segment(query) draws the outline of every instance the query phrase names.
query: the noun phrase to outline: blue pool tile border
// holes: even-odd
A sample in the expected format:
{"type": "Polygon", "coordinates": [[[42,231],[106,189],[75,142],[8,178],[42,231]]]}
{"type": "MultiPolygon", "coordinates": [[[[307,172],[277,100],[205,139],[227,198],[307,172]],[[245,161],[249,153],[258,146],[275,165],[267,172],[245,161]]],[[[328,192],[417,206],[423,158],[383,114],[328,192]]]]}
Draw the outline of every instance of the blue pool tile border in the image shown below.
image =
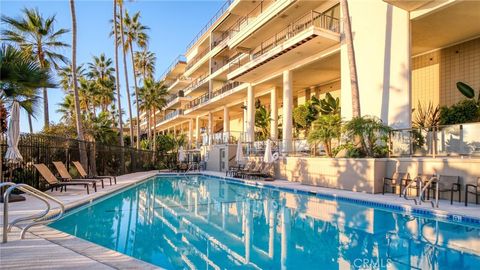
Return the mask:
{"type": "Polygon", "coordinates": [[[272,185],[267,182],[261,182],[224,176],[211,175],[206,173],[198,172],[190,173],[185,174],[177,173],[161,173],[157,176],[182,176],[186,175],[193,176],[204,176],[225,181],[237,183],[248,186],[257,187],[261,187],[298,194],[313,196],[323,199],[327,199],[346,202],[366,206],[390,210],[407,214],[412,214],[428,218],[434,218],[460,224],[480,226],[480,218],[473,217],[465,215],[455,214],[449,213],[443,210],[429,209],[420,208],[413,206],[393,204],[379,202],[362,199],[354,198],[347,196],[322,192],[284,187],[272,185]]]}

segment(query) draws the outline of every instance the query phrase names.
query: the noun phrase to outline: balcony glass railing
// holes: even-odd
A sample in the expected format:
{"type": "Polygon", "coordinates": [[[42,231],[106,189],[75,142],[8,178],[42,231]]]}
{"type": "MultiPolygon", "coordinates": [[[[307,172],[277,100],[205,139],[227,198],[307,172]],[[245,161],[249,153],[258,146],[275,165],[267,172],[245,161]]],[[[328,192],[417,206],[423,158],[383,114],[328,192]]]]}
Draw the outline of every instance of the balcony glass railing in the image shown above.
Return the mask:
{"type": "Polygon", "coordinates": [[[186,104],[185,109],[191,109],[196,107],[206,102],[210,99],[210,93],[208,92],[198,97],[186,104]]]}
{"type": "Polygon", "coordinates": [[[183,110],[181,109],[177,109],[177,110],[167,113],[166,115],[157,121],[157,124],[159,124],[163,122],[171,119],[179,115],[183,114],[183,110]]]}
{"type": "Polygon", "coordinates": [[[263,13],[278,0],[273,1],[269,0],[271,1],[262,1],[255,7],[246,15],[237,20],[227,31],[227,37],[230,38],[234,36],[248,25],[252,23],[257,17],[263,13]]]}
{"type": "Polygon", "coordinates": [[[177,64],[182,62],[186,63],[186,59],[184,55],[180,55],[176,57],[163,73],[160,77],[162,81],[164,78],[165,80],[166,75],[172,70],[174,69],[174,68],[177,64]]]}
{"type": "Polygon", "coordinates": [[[192,40],[187,46],[187,51],[191,48],[202,35],[214,24],[216,20],[222,16],[234,0],[226,0],[224,4],[221,7],[215,14],[199,32],[192,40]]]}
{"type": "MultiPolygon", "coordinates": [[[[254,60],[267,53],[276,47],[295,37],[301,33],[305,30],[313,26],[339,33],[339,19],[315,11],[311,11],[306,14],[302,16],[274,35],[262,42],[256,47],[251,51],[251,59],[254,60]]],[[[242,65],[240,58],[233,61],[230,65],[230,72],[236,69],[242,65]]]]}
{"type": "Polygon", "coordinates": [[[240,85],[240,82],[235,81],[232,81],[225,83],[223,86],[213,91],[211,95],[211,98],[213,98],[222,94],[240,85]]]}
{"type": "Polygon", "coordinates": [[[186,94],[191,91],[198,87],[200,85],[204,83],[207,79],[209,75],[210,74],[206,73],[200,76],[192,82],[186,87],[183,90],[184,93],[186,94]]]}
{"type": "Polygon", "coordinates": [[[392,131],[389,137],[391,152],[391,156],[428,156],[432,157],[441,156],[480,156],[480,123],[470,123],[464,124],[432,127],[430,128],[406,129],[396,130],[392,131]]]}
{"type": "Polygon", "coordinates": [[[198,53],[190,60],[186,66],[186,70],[188,70],[193,66],[207,54],[210,50],[211,49],[207,48],[202,51],[198,53]]]}

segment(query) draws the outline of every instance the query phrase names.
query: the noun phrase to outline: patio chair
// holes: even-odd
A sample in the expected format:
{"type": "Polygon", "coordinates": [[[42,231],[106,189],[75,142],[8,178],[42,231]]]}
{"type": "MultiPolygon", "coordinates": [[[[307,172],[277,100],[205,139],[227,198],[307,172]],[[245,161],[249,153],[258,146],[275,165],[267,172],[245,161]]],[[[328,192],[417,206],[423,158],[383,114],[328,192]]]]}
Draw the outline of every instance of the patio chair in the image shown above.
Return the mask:
{"type": "Polygon", "coordinates": [[[382,193],[384,196],[386,189],[387,186],[391,187],[391,190],[395,195],[396,191],[398,185],[400,193],[399,194],[400,198],[402,196],[401,192],[404,186],[406,186],[406,182],[410,181],[408,172],[395,172],[392,177],[384,177],[383,180],[383,184],[382,193]]]}
{"type": "Polygon", "coordinates": [[[101,182],[102,186],[103,189],[104,187],[104,183],[103,179],[87,179],[83,178],[79,179],[74,179],[70,174],[68,171],[67,167],[65,166],[63,162],[57,161],[53,161],[55,162],[52,162],[54,166],[58,172],[63,181],[80,181],[96,183],[97,182],[101,182]]]}
{"type": "Polygon", "coordinates": [[[468,202],[468,194],[474,194],[476,203],[477,204],[479,203],[480,187],[480,177],[477,178],[477,183],[476,185],[472,184],[467,184],[465,190],[465,206],[467,206],[468,202]]]}
{"type": "Polygon", "coordinates": [[[106,175],[102,176],[96,175],[88,175],[87,173],[80,162],[78,161],[73,161],[73,163],[78,172],[82,178],[93,179],[109,179],[110,183],[111,186],[112,184],[112,178],[115,185],[116,184],[117,184],[116,176],[110,176],[106,175]]]}
{"type": "Polygon", "coordinates": [[[439,189],[438,191],[439,193],[450,192],[450,200],[452,205],[453,203],[454,192],[458,192],[458,200],[460,203],[461,199],[460,180],[459,176],[454,176],[440,175],[438,179],[438,181],[434,181],[430,187],[428,189],[427,199],[431,198],[430,197],[430,193],[431,191],[435,193],[435,189],[437,184],[439,189]]]}
{"type": "Polygon", "coordinates": [[[91,183],[96,193],[96,182],[76,181],[62,182],[58,180],[55,176],[45,164],[34,164],[34,166],[40,174],[42,177],[47,182],[49,189],[50,187],[52,192],[54,188],[56,188],[60,187],[62,192],[64,188],[66,192],[66,186],[68,186],[83,185],[87,190],[87,194],[89,194],[89,186],[91,183]]]}

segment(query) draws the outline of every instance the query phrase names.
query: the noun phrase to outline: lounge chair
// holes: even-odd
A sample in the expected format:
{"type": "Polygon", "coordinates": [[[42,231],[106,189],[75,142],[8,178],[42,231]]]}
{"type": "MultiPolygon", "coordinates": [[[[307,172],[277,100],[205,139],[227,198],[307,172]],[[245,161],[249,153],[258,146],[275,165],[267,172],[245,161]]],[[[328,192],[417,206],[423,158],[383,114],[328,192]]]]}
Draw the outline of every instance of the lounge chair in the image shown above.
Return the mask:
{"type": "Polygon", "coordinates": [[[439,188],[438,192],[441,193],[446,192],[450,192],[450,200],[452,205],[453,203],[453,198],[454,192],[458,192],[458,200],[460,203],[461,199],[461,192],[460,188],[461,188],[459,176],[452,176],[440,175],[438,179],[438,181],[434,181],[430,187],[429,185],[427,199],[429,199],[430,195],[430,191],[433,191],[434,194],[436,186],[437,184],[439,188]]]}
{"type": "Polygon", "coordinates": [[[465,190],[465,206],[467,206],[468,202],[468,194],[474,194],[476,203],[477,204],[479,203],[480,189],[480,177],[477,178],[477,183],[476,185],[472,184],[467,184],[465,190]]]}
{"type": "Polygon", "coordinates": [[[103,189],[104,187],[104,183],[103,179],[87,179],[83,178],[79,179],[74,179],[70,174],[68,171],[67,167],[65,166],[63,162],[58,161],[54,162],[56,161],[52,162],[59,174],[63,181],[80,181],[96,183],[97,182],[101,182],[102,186],[103,189]]]}
{"type": "Polygon", "coordinates": [[[257,163],[256,163],[253,169],[240,170],[236,175],[241,178],[244,178],[248,176],[248,174],[259,173],[262,171],[265,164],[264,162],[259,162],[257,163]]]}
{"type": "Polygon", "coordinates": [[[402,196],[401,191],[408,181],[410,181],[408,172],[395,172],[392,177],[384,177],[383,180],[383,186],[382,193],[384,196],[386,189],[387,186],[391,187],[392,193],[396,194],[396,189],[398,185],[399,189],[400,197],[402,196]]]}
{"type": "Polygon", "coordinates": [[[252,160],[251,160],[242,168],[238,168],[230,170],[229,171],[228,173],[233,177],[237,178],[241,178],[241,173],[244,172],[250,171],[254,169],[256,165],[256,162],[252,160]]]}
{"type": "Polygon", "coordinates": [[[87,190],[87,194],[89,194],[89,186],[91,183],[93,187],[96,192],[96,182],[76,181],[62,182],[58,180],[45,164],[34,164],[34,167],[39,171],[40,175],[44,178],[47,183],[49,187],[53,191],[54,188],[61,187],[62,192],[64,188],[66,192],[66,186],[83,185],[87,190]]]}
{"type": "Polygon", "coordinates": [[[248,167],[252,166],[252,162],[253,164],[255,163],[251,161],[244,165],[239,163],[237,163],[237,166],[235,166],[229,167],[229,168],[226,172],[226,176],[234,176],[235,172],[246,169],[248,167]]]}
{"type": "Polygon", "coordinates": [[[95,179],[109,179],[110,183],[111,186],[112,184],[112,178],[114,182],[114,184],[117,184],[116,176],[110,176],[104,175],[106,176],[92,175],[88,175],[87,173],[80,162],[76,161],[73,161],[73,163],[78,172],[82,178],[95,179]]]}
{"type": "Polygon", "coordinates": [[[263,167],[258,171],[246,172],[242,175],[245,177],[252,177],[257,179],[260,178],[272,178],[271,173],[272,167],[273,169],[273,163],[265,163],[263,167]]]}

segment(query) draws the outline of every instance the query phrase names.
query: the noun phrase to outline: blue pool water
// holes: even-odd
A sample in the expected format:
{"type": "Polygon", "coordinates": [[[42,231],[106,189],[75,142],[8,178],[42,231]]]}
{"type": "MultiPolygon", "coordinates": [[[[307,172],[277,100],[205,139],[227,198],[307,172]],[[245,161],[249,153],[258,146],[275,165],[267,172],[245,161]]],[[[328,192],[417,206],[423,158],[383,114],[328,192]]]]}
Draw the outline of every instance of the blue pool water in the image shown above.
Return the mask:
{"type": "Polygon", "coordinates": [[[165,176],[151,179],[108,198],[78,209],[50,226],[89,241],[168,269],[245,269],[415,269],[480,269],[480,228],[449,223],[342,202],[266,188],[257,188],[203,176],[177,177],[165,176]]]}

